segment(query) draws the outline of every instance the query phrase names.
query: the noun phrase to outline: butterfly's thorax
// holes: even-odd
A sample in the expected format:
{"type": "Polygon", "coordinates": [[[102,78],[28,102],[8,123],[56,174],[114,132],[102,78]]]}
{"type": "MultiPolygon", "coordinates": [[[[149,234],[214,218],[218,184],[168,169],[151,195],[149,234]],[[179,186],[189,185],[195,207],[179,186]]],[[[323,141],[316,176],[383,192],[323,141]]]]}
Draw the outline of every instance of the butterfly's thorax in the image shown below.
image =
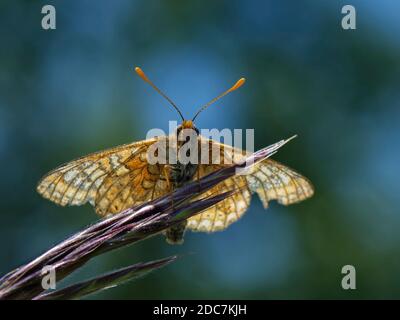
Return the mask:
{"type": "MultiPolygon", "coordinates": [[[[196,161],[191,162],[191,161],[183,163],[180,160],[179,155],[176,163],[169,166],[170,170],[170,180],[172,183],[174,188],[178,188],[193,180],[198,168],[199,159],[199,155],[195,155],[196,161]]],[[[176,132],[177,140],[177,150],[178,154],[179,154],[180,148],[187,144],[193,143],[197,145],[198,143],[199,132],[197,128],[193,127],[189,128],[183,128],[182,126],[179,126],[176,132]],[[183,132],[186,130],[185,129],[189,131],[183,132]]],[[[190,159],[190,153],[196,148],[188,149],[183,153],[190,159]]]]}
{"type": "Polygon", "coordinates": [[[184,185],[192,180],[197,170],[198,166],[197,164],[182,164],[178,162],[177,164],[171,166],[170,173],[170,179],[174,186],[174,188],[178,188],[184,185]]]}

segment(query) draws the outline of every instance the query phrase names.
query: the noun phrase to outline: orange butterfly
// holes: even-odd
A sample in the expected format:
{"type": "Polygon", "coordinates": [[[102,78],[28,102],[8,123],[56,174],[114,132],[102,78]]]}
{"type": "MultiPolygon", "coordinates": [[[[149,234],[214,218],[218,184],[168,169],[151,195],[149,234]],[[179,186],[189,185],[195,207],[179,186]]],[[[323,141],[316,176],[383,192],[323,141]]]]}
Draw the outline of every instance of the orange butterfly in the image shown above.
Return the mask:
{"type": "MultiPolygon", "coordinates": [[[[65,164],[50,172],[42,178],[37,187],[37,191],[44,197],[62,206],[71,205],[81,205],[89,202],[100,216],[118,213],[128,208],[159,197],[191,180],[200,178],[226,165],[210,160],[209,164],[179,163],[172,164],[152,163],[148,162],[148,151],[151,146],[161,141],[166,141],[166,148],[173,148],[169,142],[171,137],[162,136],[123,145],[88,155],[65,164]]],[[[233,195],[210,208],[190,218],[179,226],[171,228],[166,232],[167,241],[171,243],[181,243],[186,228],[196,231],[212,232],[222,230],[240,218],[249,207],[252,193],[258,194],[266,209],[270,200],[276,200],[284,206],[301,201],[312,196],[314,192],[311,183],[297,172],[271,159],[267,159],[255,165],[252,171],[246,175],[237,175],[222,182],[207,192],[204,196],[235,190],[233,195]]],[[[246,156],[246,152],[201,136],[193,122],[198,115],[211,104],[230,92],[236,90],[245,82],[244,77],[237,81],[235,85],[202,107],[191,120],[185,120],[177,106],[151,82],[138,66],[135,70],[140,77],[148,83],[176,109],[183,121],[177,129],[177,135],[183,129],[193,129],[197,132],[196,141],[200,147],[219,148],[219,155],[222,160],[235,154],[246,156]]],[[[182,145],[173,146],[178,150],[182,145]]]]}

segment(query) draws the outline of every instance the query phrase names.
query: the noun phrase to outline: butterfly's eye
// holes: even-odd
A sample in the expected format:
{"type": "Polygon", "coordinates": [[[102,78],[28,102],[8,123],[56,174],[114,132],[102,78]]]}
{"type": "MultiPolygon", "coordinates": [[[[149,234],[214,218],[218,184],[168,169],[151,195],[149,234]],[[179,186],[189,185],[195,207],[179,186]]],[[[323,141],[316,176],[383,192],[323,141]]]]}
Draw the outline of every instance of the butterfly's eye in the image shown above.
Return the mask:
{"type": "Polygon", "coordinates": [[[178,135],[178,137],[183,128],[182,125],[179,125],[177,128],[176,133],[178,135]]]}

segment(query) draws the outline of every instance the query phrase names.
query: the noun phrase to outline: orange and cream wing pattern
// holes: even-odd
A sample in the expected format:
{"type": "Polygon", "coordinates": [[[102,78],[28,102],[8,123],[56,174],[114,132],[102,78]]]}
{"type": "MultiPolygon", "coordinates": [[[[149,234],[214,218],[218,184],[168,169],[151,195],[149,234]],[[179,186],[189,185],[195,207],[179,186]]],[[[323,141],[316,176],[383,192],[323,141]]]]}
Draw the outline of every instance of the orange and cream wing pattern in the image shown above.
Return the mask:
{"type": "Polygon", "coordinates": [[[265,208],[268,208],[268,201],[275,200],[282,205],[288,205],[302,201],[310,197],[314,194],[314,190],[310,181],[306,178],[288,167],[270,159],[266,159],[258,164],[256,164],[252,172],[245,176],[249,187],[252,192],[256,192],[260,198],[265,208]]]}
{"type": "MultiPolygon", "coordinates": [[[[189,219],[187,227],[194,231],[212,232],[222,230],[226,228],[241,217],[249,207],[252,193],[257,193],[266,209],[270,200],[275,200],[282,205],[287,205],[302,201],[312,196],[314,192],[313,187],[309,181],[304,177],[290,168],[270,159],[267,159],[255,165],[246,175],[238,175],[224,181],[208,191],[206,195],[207,196],[232,190],[238,190],[233,195],[212,207],[189,219]]],[[[222,161],[227,157],[238,160],[247,153],[245,151],[221,144],[215,141],[206,139],[202,137],[201,142],[202,145],[207,144],[220,147],[220,160],[222,161]]],[[[199,170],[200,177],[216,170],[224,164],[218,166],[214,165],[200,165],[199,170]]],[[[214,160],[216,156],[210,156],[214,160]]]]}
{"type": "Polygon", "coordinates": [[[99,188],[95,200],[95,208],[97,213],[101,215],[112,214],[118,213],[126,209],[138,204],[155,199],[165,194],[171,190],[168,186],[166,177],[164,175],[164,165],[158,164],[149,164],[147,160],[147,147],[139,152],[137,156],[125,162],[122,169],[113,172],[105,177],[102,184],[99,188]]]}
{"type": "MultiPolygon", "coordinates": [[[[81,205],[88,202],[95,207],[97,213],[103,216],[110,213],[117,213],[135,205],[160,197],[171,191],[168,182],[169,169],[160,164],[149,164],[147,156],[149,147],[156,142],[169,137],[159,137],[121,146],[91,154],[63,165],[47,174],[38,184],[37,191],[44,197],[62,206],[71,205],[81,205]]],[[[269,201],[276,200],[283,205],[287,205],[301,201],[312,196],[314,191],[310,182],[304,177],[293,170],[271,159],[267,159],[255,165],[246,175],[236,175],[220,183],[201,196],[201,198],[219,194],[227,191],[236,190],[234,194],[208,209],[188,219],[187,227],[194,231],[212,232],[222,230],[226,228],[241,217],[249,207],[252,193],[258,194],[264,206],[268,206],[269,201]]],[[[208,145],[209,159],[209,164],[199,164],[197,173],[194,178],[200,178],[236,160],[242,159],[248,152],[201,137],[199,137],[199,148],[208,145]]]]}
{"type": "MultiPolygon", "coordinates": [[[[200,198],[212,196],[233,190],[237,190],[234,194],[211,207],[188,219],[187,227],[193,231],[213,232],[223,230],[242,216],[249,207],[251,199],[251,192],[247,184],[245,176],[235,176],[223,181],[205,193],[200,198]]],[[[220,168],[218,165],[199,165],[199,177],[204,176],[220,168]]]]}
{"type": "Polygon", "coordinates": [[[108,209],[115,213],[117,208],[122,207],[120,211],[128,207],[133,200],[131,196],[127,198],[125,189],[132,192],[137,192],[136,198],[144,200],[157,194],[158,190],[154,181],[160,177],[159,168],[148,165],[145,157],[148,147],[156,142],[157,138],[137,142],[94,153],[70,162],[55,169],[42,178],[37,187],[37,191],[45,198],[62,206],[71,205],[81,205],[88,202],[94,206],[99,214],[106,214],[108,209]],[[154,186],[154,192],[149,186],[154,186]]]}

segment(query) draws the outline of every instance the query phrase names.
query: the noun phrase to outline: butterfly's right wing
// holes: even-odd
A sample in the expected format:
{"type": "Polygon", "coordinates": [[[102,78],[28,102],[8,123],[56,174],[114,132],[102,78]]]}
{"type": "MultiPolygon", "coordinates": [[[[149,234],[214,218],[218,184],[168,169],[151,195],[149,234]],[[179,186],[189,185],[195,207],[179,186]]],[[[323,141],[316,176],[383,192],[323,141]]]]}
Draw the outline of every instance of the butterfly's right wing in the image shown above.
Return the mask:
{"type": "Polygon", "coordinates": [[[314,189],[311,183],[308,179],[289,167],[271,159],[267,159],[255,165],[254,168],[246,177],[250,189],[258,194],[263,204],[264,208],[267,208],[269,201],[274,200],[283,205],[288,205],[300,202],[311,197],[314,193],[314,189]]]}
{"type": "MultiPolygon", "coordinates": [[[[314,194],[314,189],[310,181],[302,175],[289,167],[269,158],[256,164],[243,174],[246,178],[250,190],[257,193],[262,201],[265,208],[267,207],[269,201],[274,200],[283,205],[288,205],[302,201],[310,197],[314,194]]],[[[222,162],[222,166],[241,161],[250,154],[248,151],[239,149],[219,142],[201,137],[201,145],[208,144],[208,149],[211,154],[213,148],[219,150],[220,159],[222,162]]],[[[210,159],[214,159],[216,155],[209,155],[210,159]]]]}
{"type": "MultiPolygon", "coordinates": [[[[214,196],[229,191],[236,190],[235,193],[200,213],[189,218],[188,221],[187,227],[193,231],[212,232],[223,230],[227,228],[232,223],[238,220],[246,211],[250,205],[251,197],[251,191],[249,187],[245,176],[234,176],[221,182],[200,196],[200,198],[204,198],[214,196]]],[[[199,176],[200,178],[208,174],[221,168],[221,165],[203,165],[205,164],[199,166],[199,176]]]]}
{"type": "MultiPolygon", "coordinates": [[[[237,175],[227,179],[218,184],[199,197],[202,198],[214,196],[226,192],[234,190],[236,191],[230,196],[221,201],[215,205],[188,219],[187,227],[193,231],[210,232],[220,231],[225,229],[232,223],[238,220],[246,211],[250,205],[251,197],[251,191],[245,176],[241,176],[237,175]]],[[[207,138],[199,136],[199,147],[202,157],[204,154],[208,155],[205,163],[199,164],[197,173],[193,179],[201,178],[242,158],[245,152],[243,151],[207,138]]]]}
{"type": "MultiPolygon", "coordinates": [[[[266,209],[268,207],[269,201],[274,200],[283,205],[289,205],[306,199],[312,196],[314,192],[313,187],[309,180],[295,171],[284,165],[276,161],[268,159],[256,164],[244,175],[237,175],[222,182],[208,191],[205,195],[213,195],[233,190],[237,191],[231,196],[212,207],[188,219],[188,228],[194,231],[199,231],[212,232],[222,230],[240,218],[246,211],[250,203],[251,197],[251,193],[257,193],[266,209]]],[[[201,177],[233,162],[241,160],[250,153],[243,150],[236,149],[231,146],[201,137],[200,145],[209,145],[207,150],[211,153],[213,148],[219,151],[218,155],[219,159],[216,159],[215,155],[209,155],[209,159],[220,160],[222,164],[201,164],[199,167],[199,176],[201,177]]]]}

